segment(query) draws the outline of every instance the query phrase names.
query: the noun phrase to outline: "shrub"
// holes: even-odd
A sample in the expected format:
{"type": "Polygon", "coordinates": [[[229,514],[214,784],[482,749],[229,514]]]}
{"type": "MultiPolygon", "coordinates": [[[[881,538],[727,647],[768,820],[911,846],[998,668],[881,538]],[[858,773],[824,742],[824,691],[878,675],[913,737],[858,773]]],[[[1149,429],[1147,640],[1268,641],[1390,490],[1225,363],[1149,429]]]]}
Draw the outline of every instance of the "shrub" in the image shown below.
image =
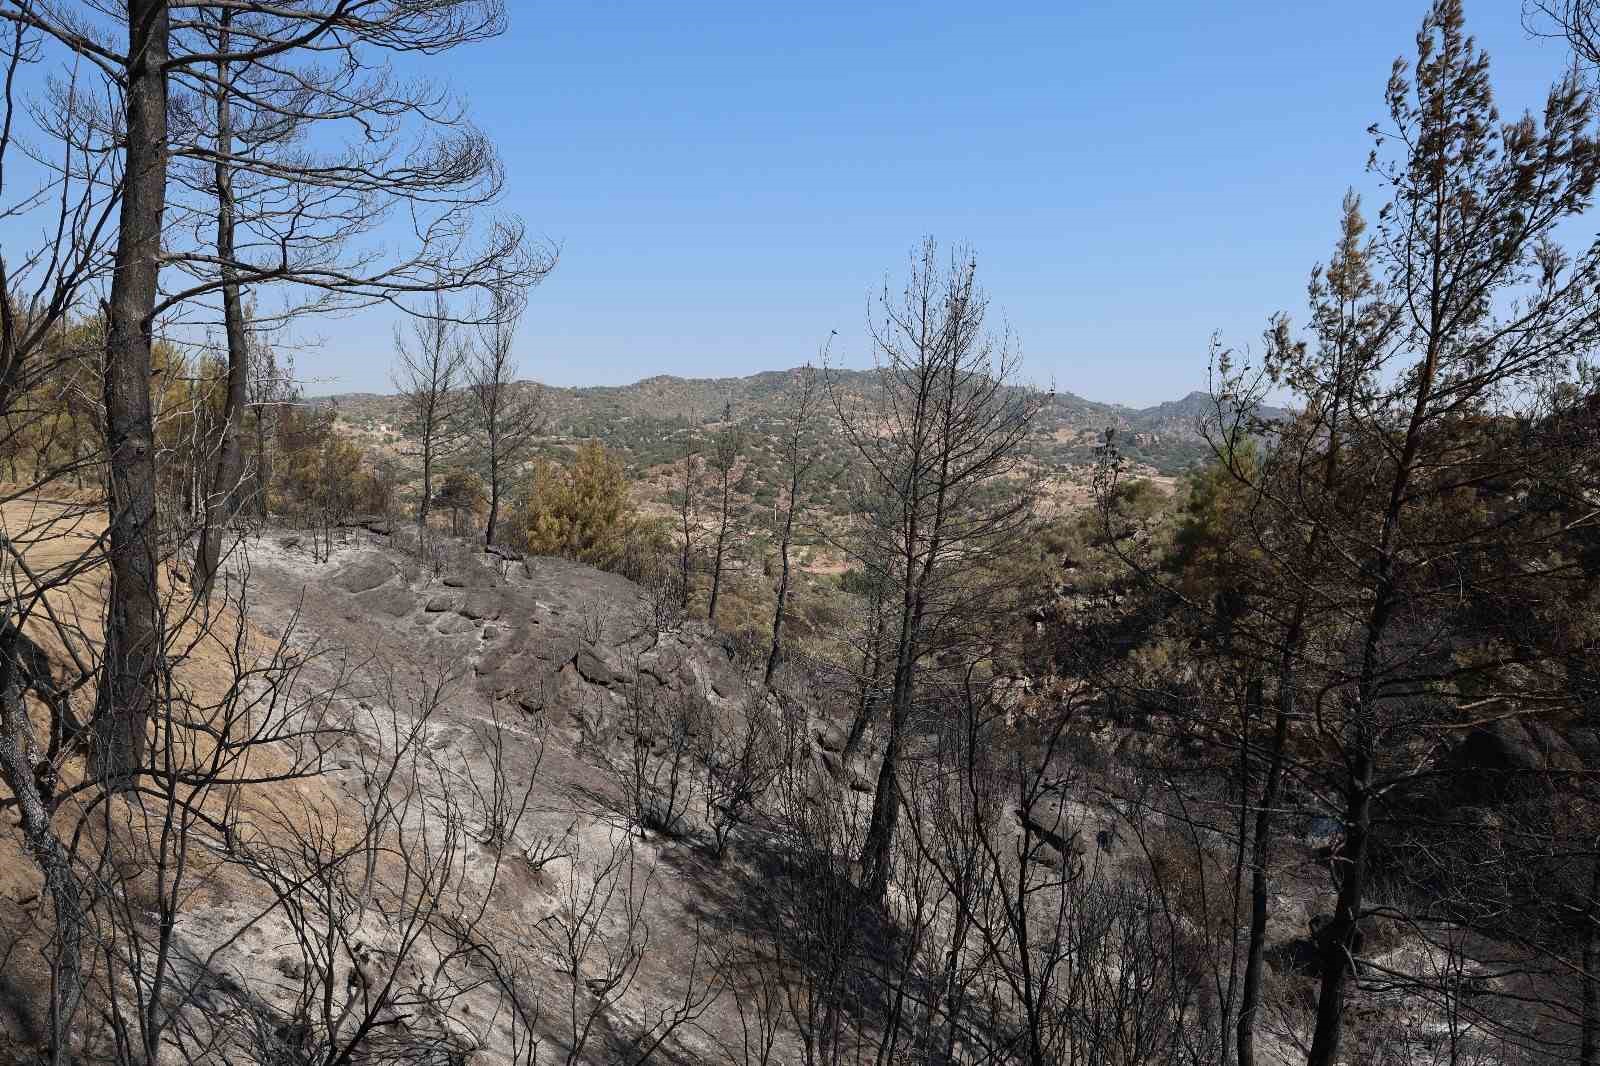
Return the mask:
{"type": "Polygon", "coordinates": [[[536,461],[531,482],[517,508],[516,525],[522,531],[526,549],[533,554],[561,556],[601,568],[615,568],[625,557],[636,518],[622,464],[596,441],[582,445],[569,467],[547,460],[536,461]]]}

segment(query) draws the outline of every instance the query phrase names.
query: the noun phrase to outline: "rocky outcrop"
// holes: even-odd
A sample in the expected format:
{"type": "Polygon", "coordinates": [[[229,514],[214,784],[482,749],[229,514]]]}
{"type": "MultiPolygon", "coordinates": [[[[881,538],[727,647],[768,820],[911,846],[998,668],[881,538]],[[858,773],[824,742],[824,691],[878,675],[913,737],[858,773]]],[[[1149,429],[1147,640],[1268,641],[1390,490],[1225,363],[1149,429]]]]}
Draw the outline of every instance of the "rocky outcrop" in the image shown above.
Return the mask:
{"type": "Polygon", "coordinates": [[[351,593],[361,593],[374,589],[396,577],[400,572],[400,568],[386,553],[374,550],[362,552],[342,565],[330,583],[335,588],[351,593]]]}
{"type": "MultiPolygon", "coordinates": [[[[737,661],[724,639],[702,621],[660,631],[654,624],[645,592],[624,578],[560,559],[531,558],[517,562],[456,541],[432,545],[426,564],[409,550],[408,528],[370,546],[339,554],[328,564],[334,571],[318,582],[349,596],[342,621],[387,630],[373,642],[380,657],[401,663],[434,662],[449,671],[464,671],[476,695],[541,717],[554,728],[572,730],[577,746],[614,743],[641,709],[664,707],[668,701],[691,697],[715,711],[732,712],[762,697],[759,683],[737,661]]],[[[836,768],[840,782],[859,790],[872,788],[876,774],[863,762],[836,768]]],[[[839,724],[827,723],[824,732],[837,753],[846,734],[839,724]]]]}
{"type": "Polygon", "coordinates": [[[1475,805],[1488,804],[1544,791],[1566,774],[1583,769],[1583,761],[1566,738],[1548,723],[1529,717],[1513,717],[1496,720],[1476,727],[1466,734],[1450,753],[1449,761],[1463,792],[1461,800],[1475,805]]]}

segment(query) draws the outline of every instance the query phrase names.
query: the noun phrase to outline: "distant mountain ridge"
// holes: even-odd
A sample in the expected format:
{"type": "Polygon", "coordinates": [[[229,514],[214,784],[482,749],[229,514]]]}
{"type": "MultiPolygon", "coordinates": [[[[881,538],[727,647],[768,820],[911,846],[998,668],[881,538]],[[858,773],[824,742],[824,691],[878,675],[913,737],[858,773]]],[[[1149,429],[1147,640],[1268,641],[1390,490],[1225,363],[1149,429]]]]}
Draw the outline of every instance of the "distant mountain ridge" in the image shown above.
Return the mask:
{"type": "MultiPolygon", "coordinates": [[[[697,378],[666,374],[653,375],[627,385],[553,386],[530,380],[518,381],[520,387],[541,387],[557,413],[567,413],[573,408],[610,409],[618,413],[678,417],[699,421],[718,415],[727,400],[742,414],[765,413],[781,396],[798,369],[764,371],[740,377],[697,378]]],[[[1145,407],[1091,400],[1070,391],[1057,391],[1054,405],[1059,417],[1088,424],[1116,425],[1119,429],[1179,431],[1183,425],[1197,420],[1212,409],[1213,398],[1203,390],[1195,390],[1180,398],[1145,407]]],[[[394,394],[361,391],[310,397],[312,404],[333,403],[353,415],[375,406],[386,408],[394,404],[394,394]]],[[[828,373],[853,391],[862,392],[872,384],[873,371],[831,369],[828,373]]],[[[1266,414],[1282,413],[1276,409],[1268,408],[1266,414]]]]}
{"type": "MultiPolygon", "coordinates": [[[[719,421],[726,407],[736,420],[760,428],[778,414],[786,390],[798,368],[760,372],[742,377],[702,378],[657,374],[628,385],[564,387],[519,381],[519,388],[542,388],[549,434],[556,437],[594,437],[625,451],[641,468],[658,459],[651,443],[669,434],[719,421]]],[[[1180,473],[1209,452],[1200,429],[1201,418],[1212,410],[1213,398],[1201,391],[1145,408],[1089,400],[1072,392],[1058,391],[1041,411],[1027,448],[1047,467],[1059,469],[1090,463],[1106,428],[1116,428],[1120,452],[1165,474],[1180,473]]],[[[403,419],[397,396],[372,393],[350,393],[314,398],[312,402],[337,404],[342,420],[368,429],[381,423],[398,430],[403,419]]],[[[873,370],[828,370],[830,379],[847,394],[864,401],[876,382],[873,370]]]]}

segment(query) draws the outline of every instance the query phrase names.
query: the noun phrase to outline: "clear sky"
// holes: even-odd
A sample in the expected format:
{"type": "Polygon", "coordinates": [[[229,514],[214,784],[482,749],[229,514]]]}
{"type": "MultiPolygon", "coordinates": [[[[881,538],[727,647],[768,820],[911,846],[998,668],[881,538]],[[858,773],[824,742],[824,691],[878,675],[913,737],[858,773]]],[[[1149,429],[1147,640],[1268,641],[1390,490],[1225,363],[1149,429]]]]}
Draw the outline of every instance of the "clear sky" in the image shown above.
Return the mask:
{"type": "MultiPolygon", "coordinates": [[[[863,324],[867,291],[902,274],[908,252],[923,234],[974,245],[993,305],[1019,335],[1029,378],[1101,400],[1151,404],[1204,386],[1207,337],[1254,344],[1270,311],[1301,311],[1306,272],[1331,247],[1340,197],[1348,186],[1366,187],[1367,126],[1382,117],[1382,91],[1394,56],[1412,53],[1423,0],[1054,2],[763,3],[756,0],[592,0],[562,3],[512,0],[509,36],[447,58],[441,71],[500,145],[510,173],[507,206],[562,249],[559,268],[533,296],[520,341],[523,374],[557,384],[620,384],[653,374],[736,375],[801,363],[837,328],[836,355],[854,366],[868,361],[863,324]]],[[[1467,0],[1468,27],[1490,52],[1502,114],[1536,106],[1566,61],[1564,47],[1526,34],[1517,0],[1467,0]]],[[[334,379],[314,392],[386,388],[391,334],[383,315],[318,324],[327,346],[300,358],[303,372],[334,379]]]]}

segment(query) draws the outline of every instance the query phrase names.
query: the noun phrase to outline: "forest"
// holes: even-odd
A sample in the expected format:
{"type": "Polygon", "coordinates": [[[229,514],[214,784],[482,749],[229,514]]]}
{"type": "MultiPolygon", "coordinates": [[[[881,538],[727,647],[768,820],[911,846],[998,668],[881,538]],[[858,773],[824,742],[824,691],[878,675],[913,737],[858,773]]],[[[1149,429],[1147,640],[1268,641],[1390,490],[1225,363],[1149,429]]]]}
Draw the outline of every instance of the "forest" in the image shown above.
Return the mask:
{"type": "Polygon", "coordinates": [[[1460,0],[1433,0],[1372,103],[1381,110],[1296,307],[1269,316],[1258,338],[1197,337],[1210,389],[1150,408],[1107,405],[1034,384],[972,246],[922,237],[868,298],[852,367],[834,330],[803,366],[719,380],[656,376],[627,387],[563,388],[530,381],[519,332],[567,254],[503,207],[510,171],[440,75],[523,14],[498,0],[0,0],[0,1060],[65,1064],[914,1064],[1600,1066],[1600,241],[1589,234],[1600,164],[1600,8],[1590,0],[1529,0],[1523,21],[1561,54],[1539,112],[1504,115],[1460,0]],[[294,328],[375,308],[392,314],[391,393],[327,396],[296,366],[294,328]]]}

